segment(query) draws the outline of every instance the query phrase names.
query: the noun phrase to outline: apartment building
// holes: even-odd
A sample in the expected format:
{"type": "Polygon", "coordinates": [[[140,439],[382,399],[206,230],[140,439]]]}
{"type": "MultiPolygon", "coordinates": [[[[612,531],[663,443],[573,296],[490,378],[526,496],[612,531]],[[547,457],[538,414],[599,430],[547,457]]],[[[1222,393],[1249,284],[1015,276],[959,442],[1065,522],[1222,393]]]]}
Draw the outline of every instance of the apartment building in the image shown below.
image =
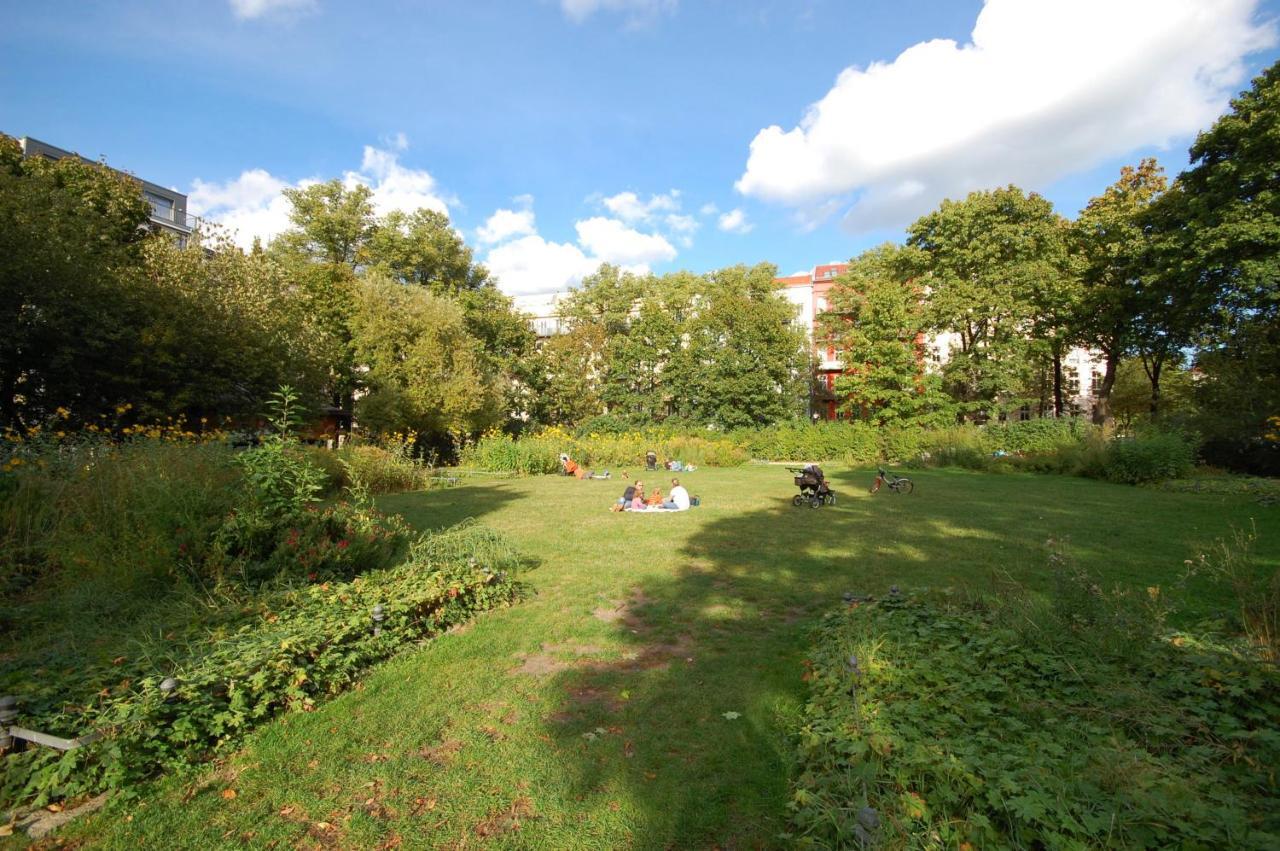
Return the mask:
{"type": "MultiPolygon", "coordinates": [[[[847,264],[836,263],[816,266],[811,272],[776,278],[775,282],[787,299],[797,306],[797,321],[804,329],[811,345],[814,378],[810,401],[810,412],[813,419],[835,420],[840,416],[834,384],[844,368],[838,351],[820,335],[819,316],[828,310],[829,292],[836,279],[848,268],[847,264]]],[[[1100,353],[1076,346],[1063,359],[1064,395],[1067,410],[1073,414],[1087,414],[1093,410],[1105,370],[1105,361],[1100,353]]],[[[920,340],[925,360],[925,369],[940,370],[959,346],[959,334],[941,333],[927,336],[920,340]]],[[[1043,414],[1026,406],[1017,415],[1023,419],[1030,419],[1043,414]]]]}
{"type": "MultiPolygon", "coordinates": [[[[144,197],[151,206],[150,222],[153,229],[173,236],[184,247],[199,222],[198,218],[187,213],[187,195],[130,175],[139,182],[144,197]]],[[[23,137],[18,141],[24,156],[36,156],[54,160],[70,157],[77,157],[86,162],[97,163],[75,153],[30,137],[23,137]]]]}
{"type": "Polygon", "coordinates": [[[819,328],[819,316],[828,310],[828,294],[836,279],[848,268],[848,264],[834,263],[814,267],[810,272],[776,278],[775,282],[782,291],[783,295],[797,307],[797,322],[804,330],[811,344],[811,354],[814,374],[809,403],[811,418],[833,420],[839,416],[837,400],[834,390],[835,379],[843,370],[841,359],[835,348],[823,340],[819,328]]]}

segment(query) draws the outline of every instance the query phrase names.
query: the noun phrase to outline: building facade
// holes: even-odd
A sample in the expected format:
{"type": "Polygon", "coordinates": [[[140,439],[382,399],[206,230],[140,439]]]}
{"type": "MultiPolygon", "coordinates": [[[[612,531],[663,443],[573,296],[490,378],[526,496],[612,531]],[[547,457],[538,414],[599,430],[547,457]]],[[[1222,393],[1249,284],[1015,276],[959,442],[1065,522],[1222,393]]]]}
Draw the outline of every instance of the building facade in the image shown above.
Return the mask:
{"type": "Polygon", "coordinates": [[[848,264],[835,263],[817,266],[809,272],[774,279],[784,296],[797,307],[797,324],[803,328],[809,341],[813,375],[809,404],[810,418],[833,420],[840,416],[835,391],[835,379],[844,369],[839,353],[822,334],[819,317],[828,310],[829,291],[837,278],[847,270],[848,264]]]}
{"type": "MultiPolygon", "coordinates": [[[[830,290],[838,277],[848,268],[848,264],[836,263],[816,266],[811,272],[776,278],[775,282],[785,297],[797,306],[797,322],[805,331],[811,346],[813,385],[810,396],[810,414],[813,419],[835,420],[842,416],[835,391],[835,380],[845,369],[839,352],[823,335],[819,317],[828,310],[830,290]]],[[[1067,411],[1074,416],[1093,412],[1105,369],[1105,361],[1100,353],[1076,346],[1063,358],[1064,400],[1067,411]]],[[[958,334],[945,332],[925,336],[919,340],[926,370],[941,370],[961,343],[958,334]]],[[[1016,415],[1023,419],[1043,416],[1044,412],[1025,407],[1016,415]]]]}
{"type": "MultiPolygon", "coordinates": [[[[130,175],[139,182],[144,197],[151,206],[150,224],[153,230],[168,233],[184,246],[200,221],[197,217],[187,214],[187,195],[130,175]]],[[[22,137],[19,142],[23,155],[28,157],[37,156],[56,161],[66,157],[76,157],[88,163],[99,164],[77,154],[30,137],[22,137]]]]}

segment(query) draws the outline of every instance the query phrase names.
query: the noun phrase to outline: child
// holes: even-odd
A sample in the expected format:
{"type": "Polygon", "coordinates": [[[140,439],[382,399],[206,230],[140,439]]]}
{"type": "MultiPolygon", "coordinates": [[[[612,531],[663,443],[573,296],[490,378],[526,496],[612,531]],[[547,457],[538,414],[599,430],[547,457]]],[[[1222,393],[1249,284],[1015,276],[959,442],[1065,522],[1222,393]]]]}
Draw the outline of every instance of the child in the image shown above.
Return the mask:
{"type": "Polygon", "coordinates": [[[664,500],[660,488],[655,487],[651,493],[645,499],[647,506],[654,507],[661,507],[664,500]]]}

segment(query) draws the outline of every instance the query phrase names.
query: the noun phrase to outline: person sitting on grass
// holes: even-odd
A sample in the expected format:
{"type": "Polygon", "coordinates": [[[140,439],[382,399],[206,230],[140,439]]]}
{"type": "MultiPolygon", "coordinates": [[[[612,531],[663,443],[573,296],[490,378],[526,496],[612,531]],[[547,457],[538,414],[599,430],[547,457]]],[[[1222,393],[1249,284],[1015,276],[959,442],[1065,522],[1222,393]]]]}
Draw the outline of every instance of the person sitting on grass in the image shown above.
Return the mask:
{"type": "Polygon", "coordinates": [[[662,503],[662,508],[669,510],[673,510],[682,511],[690,508],[690,497],[687,491],[680,483],[678,479],[673,478],[671,481],[672,486],[667,500],[662,503]]]}
{"type": "Polygon", "coordinates": [[[652,492],[646,495],[645,502],[648,507],[661,507],[664,501],[664,499],[660,488],[655,487],[652,492]]]}
{"type": "Polygon", "coordinates": [[[636,485],[628,485],[625,489],[623,494],[611,509],[615,511],[622,511],[627,509],[635,498],[636,492],[636,485]]]}
{"type": "Polygon", "coordinates": [[[636,481],[635,490],[630,506],[630,510],[641,511],[645,510],[645,500],[642,482],[636,481]]]}
{"type": "Polygon", "coordinates": [[[584,472],[579,465],[575,462],[566,454],[561,453],[560,458],[563,474],[573,476],[580,479],[583,478],[584,472]]]}

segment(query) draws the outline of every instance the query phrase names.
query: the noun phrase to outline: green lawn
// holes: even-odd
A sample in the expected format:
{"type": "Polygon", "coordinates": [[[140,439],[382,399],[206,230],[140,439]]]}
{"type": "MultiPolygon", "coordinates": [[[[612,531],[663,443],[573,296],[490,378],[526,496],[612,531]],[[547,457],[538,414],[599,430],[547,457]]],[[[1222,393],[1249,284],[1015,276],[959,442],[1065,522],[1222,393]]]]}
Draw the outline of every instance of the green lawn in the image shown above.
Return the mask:
{"type": "MultiPolygon", "coordinates": [[[[787,722],[805,696],[801,665],[812,621],[840,601],[841,592],[882,593],[891,585],[989,588],[1000,573],[1036,587],[1045,580],[1045,540],[1066,540],[1077,560],[1118,583],[1171,586],[1198,545],[1256,519],[1263,563],[1280,564],[1280,515],[1244,496],[1168,493],[1055,476],[987,475],[952,470],[919,472],[914,495],[866,494],[870,473],[837,471],[831,478],[842,499],[835,508],[792,508],[790,475],[781,467],[749,467],[681,476],[704,506],[682,514],[638,516],[607,512],[623,483],[549,477],[489,482],[381,500],[424,530],[474,517],[504,531],[539,565],[525,577],[534,594],[527,601],[381,665],[357,689],[309,713],[293,714],[260,730],[233,757],[185,777],[167,777],[135,802],[114,805],[71,831],[111,847],[324,846],[574,848],[749,848],[775,845],[785,822],[788,774],[787,722]]],[[[1184,623],[1230,604],[1213,588],[1193,586],[1184,623]]]]}

